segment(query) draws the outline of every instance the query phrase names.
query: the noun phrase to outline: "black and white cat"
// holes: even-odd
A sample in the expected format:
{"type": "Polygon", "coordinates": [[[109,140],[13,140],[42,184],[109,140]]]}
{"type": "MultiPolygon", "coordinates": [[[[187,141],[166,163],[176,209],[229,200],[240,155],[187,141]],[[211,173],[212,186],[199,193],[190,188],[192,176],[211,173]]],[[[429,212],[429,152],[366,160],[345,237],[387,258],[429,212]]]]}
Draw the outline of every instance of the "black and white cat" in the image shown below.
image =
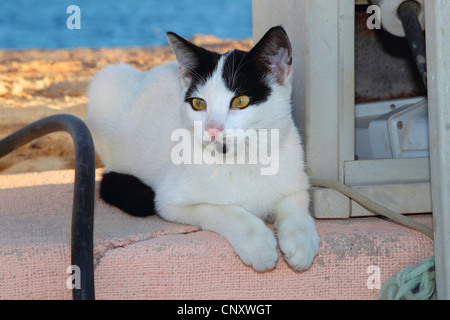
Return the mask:
{"type": "Polygon", "coordinates": [[[259,271],[274,268],[278,259],[276,236],[264,221],[273,222],[277,234],[279,247],[289,265],[297,270],[308,269],[317,253],[320,240],[313,220],[309,213],[308,178],[304,171],[303,151],[300,137],[291,115],[292,49],[283,27],[271,28],[250,52],[232,50],[224,54],[218,54],[197,46],[171,32],[167,33],[168,42],[178,60],[142,73],[125,64],[109,66],[99,72],[94,78],[89,89],[89,105],[87,121],[94,137],[96,151],[105,165],[104,175],[101,182],[100,195],[107,202],[118,207],[132,215],[141,216],[156,214],[169,221],[193,225],[216,232],[226,238],[244,263],[259,271]],[[260,150],[265,145],[272,153],[262,152],[250,156],[250,150],[260,150]],[[243,146],[248,152],[240,153],[243,146]]]}

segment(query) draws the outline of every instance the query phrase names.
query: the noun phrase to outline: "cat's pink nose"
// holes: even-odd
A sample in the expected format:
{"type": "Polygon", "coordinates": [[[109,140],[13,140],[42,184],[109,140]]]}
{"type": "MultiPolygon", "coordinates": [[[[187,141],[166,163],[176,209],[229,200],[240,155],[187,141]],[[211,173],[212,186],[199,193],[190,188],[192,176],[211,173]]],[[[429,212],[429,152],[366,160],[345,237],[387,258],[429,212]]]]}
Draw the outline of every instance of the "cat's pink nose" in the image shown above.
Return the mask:
{"type": "Polygon", "coordinates": [[[220,136],[223,129],[221,128],[209,128],[206,130],[212,138],[216,138],[219,134],[220,136]]]}

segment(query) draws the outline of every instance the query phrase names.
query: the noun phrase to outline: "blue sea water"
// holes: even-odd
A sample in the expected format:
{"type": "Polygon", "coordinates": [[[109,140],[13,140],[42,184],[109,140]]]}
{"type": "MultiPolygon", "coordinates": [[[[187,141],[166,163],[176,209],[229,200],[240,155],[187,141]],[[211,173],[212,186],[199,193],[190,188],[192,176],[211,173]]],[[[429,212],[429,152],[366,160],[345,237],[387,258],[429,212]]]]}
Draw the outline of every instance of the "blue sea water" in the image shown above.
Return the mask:
{"type": "Polygon", "coordinates": [[[165,31],[173,31],[184,37],[189,37],[195,34],[212,34],[218,37],[235,39],[252,38],[252,23],[251,0],[39,0],[0,0],[0,49],[44,48],[101,47],[163,45],[168,43],[165,36],[165,31]],[[80,10],[80,29],[69,29],[66,24],[74,12],[67,13],[67,8],[71,5],[77,5],[80,10]]]}

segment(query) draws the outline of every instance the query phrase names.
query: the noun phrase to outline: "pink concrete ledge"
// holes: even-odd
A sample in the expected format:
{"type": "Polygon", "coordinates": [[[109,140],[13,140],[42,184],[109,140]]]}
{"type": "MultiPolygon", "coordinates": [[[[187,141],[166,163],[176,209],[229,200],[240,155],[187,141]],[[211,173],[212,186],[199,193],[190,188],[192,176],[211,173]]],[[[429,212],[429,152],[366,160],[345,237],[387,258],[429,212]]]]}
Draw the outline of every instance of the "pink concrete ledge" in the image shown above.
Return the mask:
{"type": "MultiPolygon", "coordinates": [[[[318,229],[322,240],[320,251],[312,267],[305,272],[297,272],[288,267],[281,256],[275,269],[261,274],[242,264],[226,240],[214,233],[200,230],[196,227],[180,225],[166,222],[157,217],[145,218],[134,218],[126,215],[97,199],[95,215],[95,279],[97,299],[377,299],[379,292],[376,281],[378,276],[381,285],[405,267],[419,262],[434,254],[432,241],[422,234],[377,217],[342,220],[317,220],[318,229]]],[[[72,292],[66,287],[67,269],[70,265],[70,228],[74,171],[59,171],[0,176],[0,299],[72,299],[72,292]]],[[[417,215],[416,219],[430,226],[432,222],[431,215],[417,215]]]]}

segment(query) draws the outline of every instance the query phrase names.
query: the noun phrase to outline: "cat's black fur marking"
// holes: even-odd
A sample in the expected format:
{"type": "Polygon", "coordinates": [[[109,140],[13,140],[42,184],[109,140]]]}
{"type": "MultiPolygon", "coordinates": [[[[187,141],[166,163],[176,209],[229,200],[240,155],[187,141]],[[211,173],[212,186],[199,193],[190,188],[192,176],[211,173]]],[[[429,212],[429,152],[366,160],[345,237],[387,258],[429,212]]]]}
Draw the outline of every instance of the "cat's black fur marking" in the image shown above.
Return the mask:
{"type": "Polygon", "coordinates": [[[271,89],[264,80],[265,72],[261,72],[256,63],[253,55],[243,51],[237,50],[233,50],[227,55],[222,72],[222,76],[228,89],[236,93],[236,96],[245,95],[249,96],[251,100],[251,104],[256,104],[266,102],[271,93],[271,89]]]}
{"type": "Polygon", "coordinates": [[[185,99],[191,98],[192,94],[198,86],[204,84],[211,76],[217,67],[219,61],[221,56],[220,54],[213,52],[207,50],[199,47],[196,47],[203,50],[196,50],[200,63],[196,68],[189,72],[189,76],[191,80],[191,84],[186,93],[185,99]]]}
{"type": "MultiPolygon", "coordinates": [[[[225,54],[226,58],[222,72],[222,76],[227,87],[238,96],[241,95],[248,95],[251,99],[251,105],[266,102],[271,93],[271,88],[265,83],[264,78],[266,74],[269,70],[261,67],[261,63],[258,60],[258,55],[238,50],[234,50],[225,54]]],[[[205,83],[212,75],[216,69],[219,61],[223,54],[216,53],[195,45],[174,33],[168,31],[168,35],[176,37],[185,50],[193,54],[192,58],[196,59],[195,68],[187,71],[187,76],[191,81],[185,95],[186,102],[193,98],[193,94],[197,87],[205,83]]]]}
{"type": "Polygon", "coordinates": [[[185,95],[185,100],[192,98],[192,93],[195,91],[196,87],[206,82],[208,78],[212,75],[214,71],[217,67],[219,61],[222,55],[218,53],[214,52],[208,50],[198,46],[188,41],[176,34],[172,32],[168,32],[167,35],[174,36],[182,44],[183,50],[193,53],[192,59],[196,59],[196,67],[187,71],[187,77],[189,77],[191,81],[190,85],[185,95]]]}
{"type": "Polygon", "coordinates": [[[103,200],[112,205],[117,207],[127,213],[134,216],[144,217],[156,214],[154,203],[155,194],[151,187],[148,186],[139,179],[131,175],[123,174],[115,172],[107,172],[109,173],[104,173],[100,185],[100,196],[103,200]]]}

